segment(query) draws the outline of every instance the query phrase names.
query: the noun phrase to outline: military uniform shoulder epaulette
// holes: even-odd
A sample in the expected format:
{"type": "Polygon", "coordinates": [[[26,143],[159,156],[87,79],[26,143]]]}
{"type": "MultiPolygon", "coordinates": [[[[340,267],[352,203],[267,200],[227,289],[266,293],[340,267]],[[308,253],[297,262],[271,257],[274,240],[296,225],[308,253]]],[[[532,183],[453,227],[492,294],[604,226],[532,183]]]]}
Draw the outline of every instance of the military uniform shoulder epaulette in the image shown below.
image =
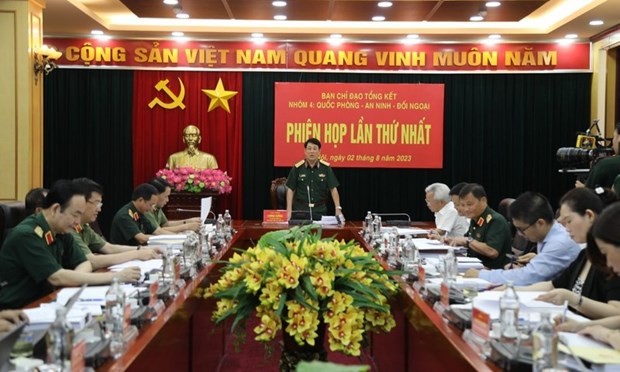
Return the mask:
{"type": "Polygon", "coordinates": [[[305,160],[300,160],[302,161],[297,162],[295,165],[296,168],[298,168],[305,164],[305,160]]]}
{"type": "Polygon", "coordinates": [[[320,160],[320,164],[321,163],[327,166],[330,166],[330,163],[326,161],[322,160],[320,160]]]}

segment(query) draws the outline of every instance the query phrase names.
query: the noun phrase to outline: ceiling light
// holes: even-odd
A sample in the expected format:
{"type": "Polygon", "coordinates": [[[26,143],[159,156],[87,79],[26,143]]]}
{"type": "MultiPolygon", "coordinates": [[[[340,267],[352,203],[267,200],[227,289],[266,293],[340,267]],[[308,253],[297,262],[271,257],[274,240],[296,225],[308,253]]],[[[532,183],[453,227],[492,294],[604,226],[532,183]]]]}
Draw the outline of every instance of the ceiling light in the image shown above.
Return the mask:
{"type": "Polygon", "coordinates": [[[175,31],[170,34],[175,37],[180,37],[184,36],[184,33],[179,31],[175,31]]]}
{"type": "Polygon", "coordinates": [[[377,4],[377,6],[383,8],[388,8],[392,6],[394,4],[390,1],[382,1],[377,4]]]}
{"type": "Polygon", "coordinates": [[[261,44],[265,43],[266,39],[263,37],[252,37],[251,40],[254,44],[261,44]]]}
{"type": "Polygon", "coordinates": [[[487,37],[490,39],[501,39],[501,35],[497,34],[492,34],[487,37]]]}
{"type": "Polygon", "coordinates": [[[385,17],[383,16],[373,16],[372,19],[372,21],[378,21],[376,22],[384,21],[385,19],[385,17]]]}
{"type": "Polygon", "coordinates": [[[331,33],[330,38],[335,39],[341,39],[342,37],[342,35],[340,34],[332,34],[331,33]]]}
{"type": "Polygon", "coordinates": [[[419,35],[415,34],[410,34],[405,37],[408,39],[418,39],[419,37],[419,35]]]}
{"type": "Polygon", "coordinates": [[[484,20],[484,17],[482,15],[478,14],[470,17],[470,21],[476,22],[484,20]]]}
{"type": "Polygon", "coordinates": [[[558,42],[556,43],[565,45],[568,44],[573,43],[574,41],[573,39],[569,39],[563,38],[565,39],[560,39],[556,41],[558,42]]]}
{"type": "Polygon", "coordinates": [[[183,11],[181,11],[176,14],[176,18],[184,19],[188,19],[189,18],[189,14],[183,11]]]}
{"type": "Polygon", "coordinates": [[[264,35],[261,33],[255,32],[257,33],[252,33],[251,36],[253,38],[262,38],[264,35]]]}
{"type": "Polygon", "coordinates": [[[274,18],[274,20],[286,20],[287,18],[287,16],[285,15],[276,15],[272,18],[274,18]]]}
{"type": "Polygon", "coordinates": [[[486,7],[499,7],[501,4],[501,2],[497,1],[489,1],[485,3],[486,7]]]}
{"type": "Polygon", "coordinates": [[[565,35],[565,38],[568,39],[577,39],[578,37],[578,35],[576,34],[569,34],[565,35]]]}
{"type": "Polygon", "coordinates": [[[95,38],[99,39],[97,40],[105,41],[109,40],[112,38],[108,35],[102,34],[100,35],[95,35],[95,38]]]}
{"type": "Polygon", "coordinates": [[[176,5],[178,4],[178,0],[163,0],[163,3],[167,5],[176,5]]]}
{"type": "Polygon", "coordinates": [[[287,5],[286,1],[273,1],[272,4],[272,6],[277,7],[285,7],[287,5]]]}
{"type": "Polygon", "coordinates": [[[103,31],[99,30],[92,30],[91,33],[93,35],[103,35],[104,33],[103,31]]]}
{"type": "Polygon", "coordinates": [[[594,26],[599,26],[604,24],[605,23],[601,20],[593,20],[589,22],[589,25],[594,26]]]}

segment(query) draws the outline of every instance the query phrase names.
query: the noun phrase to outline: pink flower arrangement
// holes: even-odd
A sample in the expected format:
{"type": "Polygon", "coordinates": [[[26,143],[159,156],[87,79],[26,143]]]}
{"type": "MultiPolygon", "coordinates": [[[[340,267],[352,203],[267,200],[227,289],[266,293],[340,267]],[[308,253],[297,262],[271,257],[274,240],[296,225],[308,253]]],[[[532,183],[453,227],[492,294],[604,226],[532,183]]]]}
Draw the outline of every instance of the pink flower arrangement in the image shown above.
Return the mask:
{"type": "Polygon", "coordinates": [[[184,167],[173,169],[161,169],[155,175],[164,179],[178,192],[183,191],[198,193],[204,191],[212,191],[221,194],[226,194],[231,193],[232,189],[231,182],[232,178],[222,171],[218,169],[196,169],[189,167],[184,167]]]}

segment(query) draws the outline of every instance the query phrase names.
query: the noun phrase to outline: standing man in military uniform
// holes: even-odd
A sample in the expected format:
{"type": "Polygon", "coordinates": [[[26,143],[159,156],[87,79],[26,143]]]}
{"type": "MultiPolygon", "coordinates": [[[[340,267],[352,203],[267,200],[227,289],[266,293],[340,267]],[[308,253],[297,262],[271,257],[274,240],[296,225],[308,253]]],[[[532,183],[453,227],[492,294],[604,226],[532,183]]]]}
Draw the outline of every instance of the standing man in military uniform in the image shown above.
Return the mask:
{"type": "Polygon", "coordinates": [[[110,237],[110,241],[114,244],[129,245],[146,245],[151,235],[165,232],[158,231],[157,226],[153,225],[144,215],[151,211],[156,204],[158,199],[158,190],[147,182],[136,187],[132,195],[132,201],[120,208],[115,215],[112,222],[110,237]]]}
{"type": "Polygon", "coordinates": [[[322,216],[327,215],[327,200],[330,194],[333,200],[335,207],[335,215],[340,217],[342,222],[344,218],[337,188],[339,184],[329,163],[320,159],[321,142],[315,138],[310,138],[304,144],[304,149],[305,159],[296,163],[289,173],[286,184],[287,188],[287,218],[290,220],[293,211],[310,211],[312,220],[320,220],[322,216]]]}
{"type": "Polygon", "coordinates": [[[488,206],[486,193],[484,189],[481,185],[472,183],[464,186],[461,190],[459,196],[465,216],[470,219],[470,224],[469,229],[465,237],[455,237],[446,239],[450,244],[458,246],[464,246],[468,248],[468,256],[479,258],[484,266],[491,269],[502,268],[509,260],[506,254],[511,253],[511,244],[512,240],[509,225],[505,218],[488,206]]]}
{"type": "Polygon", "coordinates": [[[110,283],[115,277],[122,281],[134,281],[140,278],[140,268],[129,268],[117,273],[92,273],[92,266],[80,249],[76,246],[70,233],[79,222],[85,207],[85,198],[75,184],[66,180],[60,180],[53,185],[45,199],[41,213],[27,217],[10,233],[0,252],[0,309],[21,308],[52,291],[55,286],[78,286],[85,283],[99,285],[110,283]]]}

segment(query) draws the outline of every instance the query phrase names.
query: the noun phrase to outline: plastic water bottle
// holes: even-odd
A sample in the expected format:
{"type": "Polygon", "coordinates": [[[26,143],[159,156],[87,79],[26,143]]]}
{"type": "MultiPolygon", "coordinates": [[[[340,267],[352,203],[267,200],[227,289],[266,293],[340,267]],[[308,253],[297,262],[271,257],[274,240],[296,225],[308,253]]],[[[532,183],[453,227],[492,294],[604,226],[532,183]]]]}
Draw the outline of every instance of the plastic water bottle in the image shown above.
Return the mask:
{"type": "Polygon", "coordinates": [[[499,302],[500,308],[500,337],[503,342],[516,342],[519,337],[518,325],[519,313],[519,299],[512,282],[508,282],[504,293],[499,302]]]}
{"type": "Polygon", "coordinates": [[[106,304],[106,336],[110,338],[110,355],[116,359],[122,355],[125,349],[124,330],[125,294],[120,285],[117,278],[114,278],[112,283],[105,296],[106,304]]]}
{"type": "Polygon", "coordinates": [[[381,237],[381,217],[379,216],[375,216],[372,223],[372,240],[377,241],[382,238],[381,237]]]}
{"type": "Polygon", "coordinates": [[[369,236],[372,234],[372,225],[373,219],[371,211],[368,211],[366,217],[365,216],[363,227],[364,231],[364,235],[369,236]]]}
{"type": "Polygon", "coordinates": [[[553,324],[549,313],[541,313],[541,320],[540,322],[532,333],[532,344],[533,372],[541,372],[548,368],[557,368],[558,339],[558,335],[553,324]]]}
{"type": "Polygon", "coordinates": [[[404,270],[413,275],[417,275],[419,267],[419,256],[418,251],[416,246],[411,235],[407,235],[403,247],[403,254],[404,270]]]}
{"type": "Polygon", "coordinates": [[[450,247],[444,260],[444,270],[445,276],[444,278],[446,282],[451,284],[456,282],[456,279],[458,268],[457,258],[454,251],[454,247],[450,247]]]}
{"type": "Polygon", "coordinates": [[[225,234],[224,227],[225,229],[225,222],[223,217],[222,214],[218,214],[218,217],[216,221],[216,232],[218,236],[223,237],[225,234]]]}
{"type": "Polygon", "coordinates": [[[48,331],[48,339],[47,364],[52,365],[55,371],[70,371],[70,360],[73,343],[73,338],[74,334],[73,329],[66,319],[66,310],[64,307],[56,309],[56,316],[55,320],[48,331]]]}
{"type": "Polygon", "coordinates": [[[224,221],[224,227],[225,225],[224,231],[227,236],[231,236],[232,234],[232,218],[230,213],[228,209],[227,208],[223,217],[224,221]]]}

